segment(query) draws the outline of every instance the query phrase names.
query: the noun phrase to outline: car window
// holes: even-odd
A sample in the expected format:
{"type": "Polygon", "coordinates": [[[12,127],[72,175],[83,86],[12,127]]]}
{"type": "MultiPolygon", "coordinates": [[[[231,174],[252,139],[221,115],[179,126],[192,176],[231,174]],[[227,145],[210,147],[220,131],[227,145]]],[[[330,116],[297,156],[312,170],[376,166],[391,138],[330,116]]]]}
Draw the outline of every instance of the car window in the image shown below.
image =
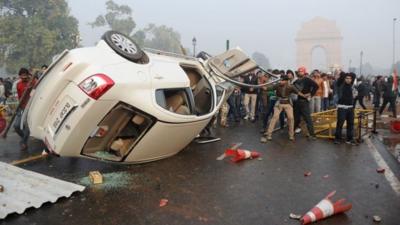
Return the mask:
{"type": "Polygon", "coordinates": [[[91,157],[114,161],[122,161],[131,151],[136,144],[147,131],[154,122],[154,119],[130,106],[123,103],[120,103],[108,113],[105,117],[95,128],[85,144],[81,154],[91,157]]]}
{"type": "Polygon", "coordinates": [[[156,90],[156,101],[158,105],[169,111],[177,114],[186,115],[191,115],[193,114],[191,108],[190,100],[187,88],[182,88],[184,89],[162,89],[156,90]]]}
{"type": "Polygon", "coordinates": [[[209,114],[213,109],[214,97],[212,88],[209,82],[201,72],[198,68],[192,66],[186,65],[180,65],[185,72],[190,82],[190,87],[189,92],[193,97],[193,105],[195,114],[199,116],[209,114]]]}

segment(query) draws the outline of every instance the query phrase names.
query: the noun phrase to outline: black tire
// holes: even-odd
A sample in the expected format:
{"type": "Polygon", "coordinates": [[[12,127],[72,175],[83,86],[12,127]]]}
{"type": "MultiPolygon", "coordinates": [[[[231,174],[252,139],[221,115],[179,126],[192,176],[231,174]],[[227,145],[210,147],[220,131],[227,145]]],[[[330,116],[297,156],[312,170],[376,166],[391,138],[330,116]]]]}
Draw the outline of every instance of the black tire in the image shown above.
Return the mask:
{"type": "Polygon", "coordinates": [[[107,31],[107,32],[103,34],[102,38],[116,53],[129,60],[133,62],[137,62],[142,60],[144,53],[140,47],[138,46],[136,42],[126,35],[121,33],[117,31],[107,31]]]}

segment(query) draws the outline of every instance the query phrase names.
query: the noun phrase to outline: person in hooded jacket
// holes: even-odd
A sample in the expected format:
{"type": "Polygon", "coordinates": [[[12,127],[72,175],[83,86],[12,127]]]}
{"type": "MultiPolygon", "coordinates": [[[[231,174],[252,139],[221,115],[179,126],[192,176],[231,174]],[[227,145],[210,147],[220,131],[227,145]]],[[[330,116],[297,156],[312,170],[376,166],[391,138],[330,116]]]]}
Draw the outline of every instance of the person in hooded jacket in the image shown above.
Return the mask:
{"type": "Polygon", "coordinates": [[[347,135],[346,139],[346,143],[355,145],[356,143],[353,138],[354,134],[354,97],[355,99],[354,92],[355,94],[353,85],[356,77],[355,73],[349,73],[341,72],[340,76],[337,81],[337,92],[338,96],[337,115],[337,119],[335,137],[334,143],[339,144],[342,139],[342,130],[345,120],[346,122],[346,130],[347,128],[346,135],[347,135]]]}

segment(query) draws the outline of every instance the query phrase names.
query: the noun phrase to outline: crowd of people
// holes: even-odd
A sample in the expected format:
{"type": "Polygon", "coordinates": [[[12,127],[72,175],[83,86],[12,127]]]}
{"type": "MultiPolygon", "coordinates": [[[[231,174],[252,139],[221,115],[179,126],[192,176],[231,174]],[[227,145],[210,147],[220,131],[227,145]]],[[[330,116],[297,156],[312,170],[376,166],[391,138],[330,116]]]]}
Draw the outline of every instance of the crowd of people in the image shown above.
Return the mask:
{"type": "Polygon", "coordinates": [[[337,109],[337,123],[334,143],[338,144],[342,142],[342,130],[345,120],[347,125],[347,132],[345,142],[349,144],[355,144],[353,135],[354,123],[354,110],[358,103],[363,109],[367,109],[363,100],[371,102],[371,108],[375,108],[381,115],[388,104],[393,117],[397,118],[396,105],[396,99],[399,94],[398,85],[398,78],[396,74],[389,76],[376,76],[372,80],[357,76],[353,73],[348,73],[338,70],[333,73],[324,73],[318,70],[307,73],[306,67],[301,67],[296,71],[288,70],[256,71],[246,74],[238,79],[246,84],[257,85],[264,84],[274,79],[281,79],[273,85],[266,85],[260,88],[250,87],[236,87],[232,94],[222,108],[220,123],[222,127],[228,127],[230,123],[240,122],[242,120],[254,122],[260,121],[262,125],[260,142],[266,142],[272,139],[272,133],[278,120],[281,129],[287,124],[289,140],[295,141],[295,134],[301,133],[300,122],[304,120],[308,133],[308,138],[316,140],[311,114],[331,109],[337,109]]]}

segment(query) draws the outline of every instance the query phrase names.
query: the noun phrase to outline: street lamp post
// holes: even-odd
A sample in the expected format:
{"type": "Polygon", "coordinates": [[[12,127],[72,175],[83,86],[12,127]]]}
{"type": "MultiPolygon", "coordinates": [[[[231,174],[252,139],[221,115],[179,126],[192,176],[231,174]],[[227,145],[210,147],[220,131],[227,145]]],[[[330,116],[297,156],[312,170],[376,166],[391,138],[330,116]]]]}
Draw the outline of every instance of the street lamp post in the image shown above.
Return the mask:
{"type": "Polygon", "coordinates": [[[393,65],[392,63],[394,69],[395,66],[395,23],[397,19],[398,18],[393,18],[393,65]]]}
{"type": "Polygon", "coordinates": [[[362,61],[363,55],[363,51],[361,51],[360,54],[360,77],[362,74],[362,61]]]}
{"type": "Polygon", "coordinates": [[[349,69],[348,69],[350,73],[352,60],[350,58],[349,63],[349,69]]]}
{"type": "Polygon", "coordinates": [[[193,55],[195,58],[196,54],[196,47],[195,49],[197,41],[195,37],[194,36],[192,40],[193,48],[193,55]]]}

